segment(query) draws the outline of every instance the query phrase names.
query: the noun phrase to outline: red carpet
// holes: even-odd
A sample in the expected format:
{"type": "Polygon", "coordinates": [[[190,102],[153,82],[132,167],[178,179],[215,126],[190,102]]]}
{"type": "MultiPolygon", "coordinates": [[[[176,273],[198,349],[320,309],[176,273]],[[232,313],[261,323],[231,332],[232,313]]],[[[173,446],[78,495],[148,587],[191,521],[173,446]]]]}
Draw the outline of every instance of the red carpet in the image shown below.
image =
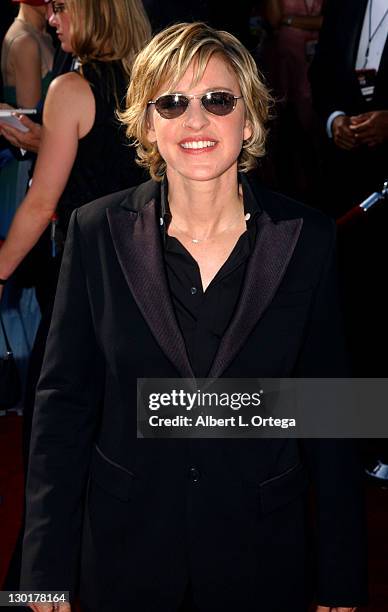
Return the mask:
{"type": "Polygon", "coordinates": [[[23,498],[23,473],[21,444],[22,418],[13,413],[0,417],[0,585],[2,585],[8,566],[10,556],[14,547],[20,527],[23,498]]]}
{"type": "MultiPolygon", "coordinates": [[[[0,565],[0,586],[3,582],[12,552],[20,526],[23,486],[21,448],[21,436],[22,418],[11,414],[0,418],[0,565]]],[[[370,605],[363,609],[359,612],[388,612],[388,491],[368,486],[367,493],[367,501],[369,536],[370,605]]]]}

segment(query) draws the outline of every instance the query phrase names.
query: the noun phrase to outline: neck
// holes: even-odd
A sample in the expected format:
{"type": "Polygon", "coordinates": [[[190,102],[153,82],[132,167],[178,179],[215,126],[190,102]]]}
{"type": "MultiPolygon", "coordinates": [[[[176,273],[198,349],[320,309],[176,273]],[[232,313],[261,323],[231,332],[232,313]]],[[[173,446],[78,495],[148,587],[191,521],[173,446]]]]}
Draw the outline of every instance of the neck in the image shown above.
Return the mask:
{"type": "Polygon", "coordinates": [[[235,219],[239,211],[243,212],[243,204],[242,193],[239,188],[236,172],[223,175],[209,181],[194,181],[178,177],[174,173],[167,171],[168,185],[168,197],[171,214],[177,226],[190,235],[199,236],[210,235],[223,230],[235,219]]]}
{"type": "Polygon", "coordinates": [[[36,29],[42,32],[45,31],[46,22],[45,15],[36,10],[32,7],[25,4],[21,4],[19,9],[18,18],[21,19],[36,29]]]}

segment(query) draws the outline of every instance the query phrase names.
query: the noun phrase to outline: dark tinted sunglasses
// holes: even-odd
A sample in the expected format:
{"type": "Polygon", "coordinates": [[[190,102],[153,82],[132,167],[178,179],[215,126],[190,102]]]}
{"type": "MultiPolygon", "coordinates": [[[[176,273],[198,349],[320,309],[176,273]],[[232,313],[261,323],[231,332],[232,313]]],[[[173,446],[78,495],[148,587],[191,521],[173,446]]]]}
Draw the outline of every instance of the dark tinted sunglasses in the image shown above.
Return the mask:
{"type": "Polygon", "coordinates": [[[149,101],[148,104],[153,104],[158,112],[163,118],[171,119],[181,116],[187,109],[191,99],[200,99],[202,108],[206,111],[217,116],[222,116],[230,114],[235,108],[238,100],[243,96],[235,96],[230,93],[222,91],[215,91],[206,93],[202,95],[188,95],[177,93],[163,95],[153,101],[149,101]]]}

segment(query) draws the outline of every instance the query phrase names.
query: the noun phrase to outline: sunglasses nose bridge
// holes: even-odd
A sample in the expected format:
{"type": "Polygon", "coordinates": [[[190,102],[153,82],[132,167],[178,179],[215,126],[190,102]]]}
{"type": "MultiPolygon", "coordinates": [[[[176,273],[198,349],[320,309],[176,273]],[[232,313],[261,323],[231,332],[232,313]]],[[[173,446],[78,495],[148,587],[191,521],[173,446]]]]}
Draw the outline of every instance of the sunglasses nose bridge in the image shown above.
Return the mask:
{"type": "Polygon", "coordinates": [[[188,104],[183,114],[185,126],[197,128],[198,125],[202,126],[209,122],[208,112],[206,110],[203,104],[202,100],[204,96],[194,95],[190,95],[192,96],[187,96],[188,100],[188,104]]]}

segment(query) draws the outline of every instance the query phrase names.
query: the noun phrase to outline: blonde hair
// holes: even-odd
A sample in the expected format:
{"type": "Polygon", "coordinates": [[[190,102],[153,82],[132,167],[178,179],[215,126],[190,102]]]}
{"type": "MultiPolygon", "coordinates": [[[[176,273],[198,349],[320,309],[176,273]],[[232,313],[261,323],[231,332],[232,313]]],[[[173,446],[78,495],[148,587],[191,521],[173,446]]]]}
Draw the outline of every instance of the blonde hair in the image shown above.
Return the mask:
{"type": "Polygon", "coordinates": [[[119,61],[128,77],[131,75],[132,66],[135,55],[142,49],[151,36],[151,26],[141,0],[67,0],[66,4],[68,8],[72,26],[71,42],[74,52],[79,58],[82,64],[98,61],[106,62],[119,61]]]}
{"type": "Polygon", "coordinates": [[[126,136],[133,139],[137,152],[137,163],[148,169],[154,180],[160,180],[166,169],[166,165],[158,150],[157,144],[149,142],[147,138],[148,120],[148,102],[153,99],[163,84],[167,83],[171,91],[183,76],[193,60],[195,60],[195,73],[193,84],[197,84],[202,77],[211,56],[216,53],[221,55],[233,70],[237,78],[245,104],[246,118],[252,129],[252,136],[244,142],[238,161],[239,171],[247,172],[257,166],[257,159],[265,154],[265,145],[267,132],[266,125],[269,118],[269,109],[272,99],[252,57],[239,40],[229,33],[216,30],[201,22],[175,24],[158,33],[138,55],[133,65],[132,78],[127,94],[126,109],[119,116],[126,128],[126,136]]]}

